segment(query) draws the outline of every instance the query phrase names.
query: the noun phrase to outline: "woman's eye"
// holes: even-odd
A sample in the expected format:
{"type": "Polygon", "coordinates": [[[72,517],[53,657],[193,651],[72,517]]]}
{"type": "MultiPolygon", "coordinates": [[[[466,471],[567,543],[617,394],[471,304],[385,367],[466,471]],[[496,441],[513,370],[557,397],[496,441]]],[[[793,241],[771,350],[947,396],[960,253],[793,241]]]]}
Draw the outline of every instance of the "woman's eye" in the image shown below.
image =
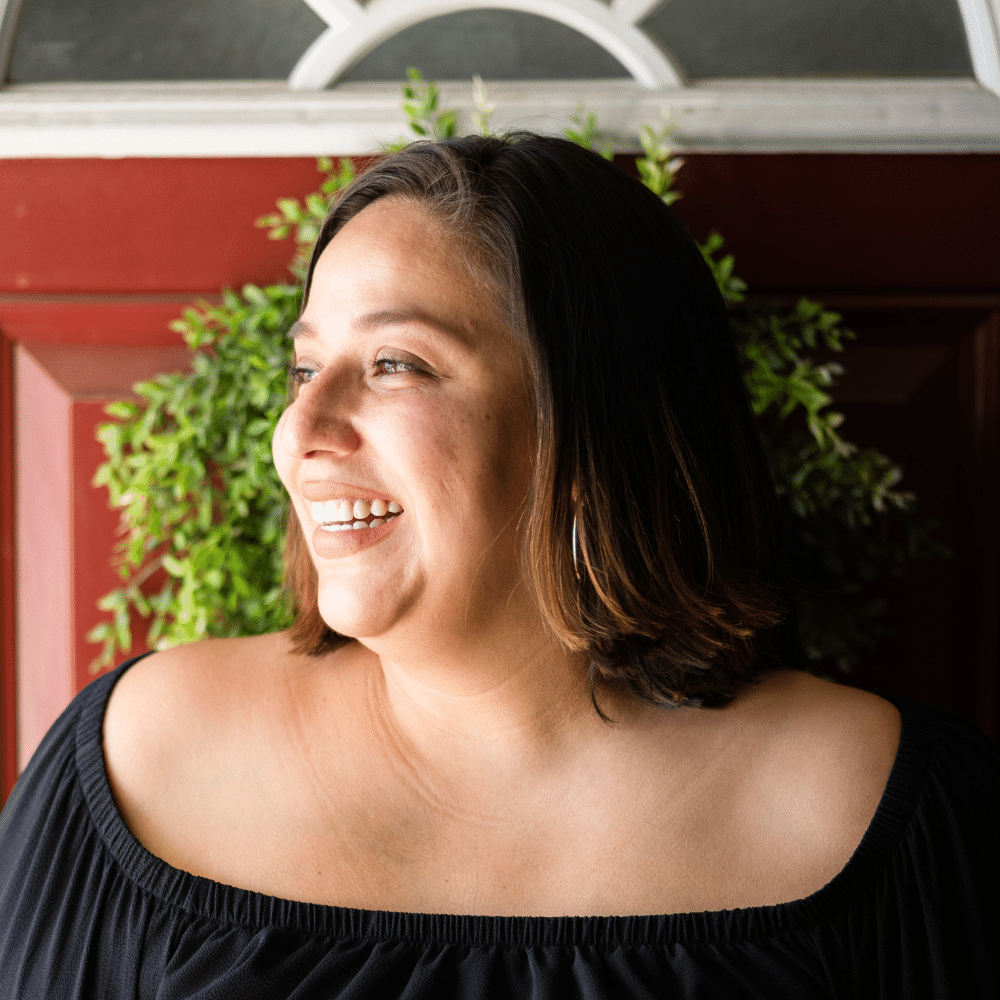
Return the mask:
{"type": "MultiPolygon", "coordinates": [[[[391,375],[411,373],[417,373],[423,370],[413,363],[393,358],[378,358],[372,364],[376,375],[391,375]]],[[[296,363],[288,366],[288,373],[294,385],[299,387],[309,383],[319,372],[317,368],[301,363],[296,363]]]]}
{"type": "Polygon", "coordinates": [[[374,367],[380,370],[382,374],[390,375],[411,372],[418,372],[421,370],[415,365],[401,360],[390,358],[377,358],[374,363],[374,367]]]}
{"type": "Polygon", "coordinates": [[[295,364],[288,366],[289,375],[296,386],[300,386],[308,383],[317,373],[315,369],[301,365],[295,364]]]}

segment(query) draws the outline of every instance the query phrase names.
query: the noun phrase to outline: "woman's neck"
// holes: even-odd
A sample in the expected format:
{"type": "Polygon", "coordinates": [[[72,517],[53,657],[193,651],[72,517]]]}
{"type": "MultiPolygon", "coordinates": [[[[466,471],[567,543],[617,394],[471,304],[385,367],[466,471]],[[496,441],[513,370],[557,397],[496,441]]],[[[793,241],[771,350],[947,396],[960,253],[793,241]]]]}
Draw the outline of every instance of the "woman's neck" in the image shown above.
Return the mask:
{"type": "MultiPolygon", "coordinates": [[[[610,737],[612,728],[597,715],[590,697],[587,655],[569,653],[539,632],[520,634],[508,627],[504,636],[474,643],[438,642],[432,647],[408,644],[408,649],[422,649],[422,656],[393,657],[387,644],[365,644],[364,661],[368,715],[372,732],[393,760],[418,783],[435,785],[434,797],[462,803],[463,810],[476,800],[485,803],[501,798],[510,790],[537,782],[540,787],[565,768],[576,768],[588,756],[587,748],[610,737]]],[[[609,692],[602,692],[602,707],[613,707],[616,719],[628,709],[609,692]]]]}

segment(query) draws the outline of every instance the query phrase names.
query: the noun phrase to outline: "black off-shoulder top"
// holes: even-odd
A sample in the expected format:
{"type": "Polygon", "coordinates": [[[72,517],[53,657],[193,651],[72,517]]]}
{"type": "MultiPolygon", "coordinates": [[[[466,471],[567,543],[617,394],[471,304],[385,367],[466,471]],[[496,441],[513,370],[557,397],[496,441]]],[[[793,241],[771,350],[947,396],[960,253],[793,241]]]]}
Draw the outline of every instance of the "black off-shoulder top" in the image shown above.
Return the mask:
{"type": "Polygon", "coordinates": [[[180,871],[149,853],[128,831],[112,799],[102,749],[102,720],[111,688],[134,659],[84,688],[49,731],[0,814],[0,997],[21,1000],[168,1000],[388,998],[702,998],[1000,998],[1000,835],[1000,750],[973,727],[943,712],[890,696],[902,715],[901,744],[883,796],[864,838],[843,870],[821,890],[801,900],[765,907],[656,916],[502,917],[384,912],[294,902],[239,889],[180,871]]]}

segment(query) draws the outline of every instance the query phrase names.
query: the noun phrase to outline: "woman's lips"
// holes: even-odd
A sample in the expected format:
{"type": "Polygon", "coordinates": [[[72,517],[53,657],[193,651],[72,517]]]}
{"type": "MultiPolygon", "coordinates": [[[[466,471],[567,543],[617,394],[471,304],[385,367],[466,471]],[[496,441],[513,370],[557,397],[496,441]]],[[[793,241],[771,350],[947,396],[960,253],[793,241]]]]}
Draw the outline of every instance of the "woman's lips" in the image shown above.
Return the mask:
{"type": "Polygon", "coordinates": [[[388,536],[395,529],[397,522],[406,514],[404,512],[374,528],[333,531],[325,530],[321,525],[317,525],[312,536],[313,549],[320,558],[337,558],[355,553],[378,543],[388,536]]]}

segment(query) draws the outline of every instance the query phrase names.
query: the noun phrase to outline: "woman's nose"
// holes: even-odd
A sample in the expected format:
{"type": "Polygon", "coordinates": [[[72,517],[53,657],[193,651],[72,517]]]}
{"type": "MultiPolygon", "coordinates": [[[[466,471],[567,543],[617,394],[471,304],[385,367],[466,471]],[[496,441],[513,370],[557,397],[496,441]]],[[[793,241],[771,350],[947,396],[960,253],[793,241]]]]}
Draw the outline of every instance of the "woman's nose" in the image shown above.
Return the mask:
{"type": "Polygon", "coordinates": [[[360,446],[361,438],[351,421],[343,391],[339,391],[329,382],[324,385],[321,375],[317,375],[312,382],[300,388],[297,396],[283,413],[277,429],[280,445],[289,457],[304,458],[315,452],[329,452],[339,455],[349,455],[360,446]]]}

